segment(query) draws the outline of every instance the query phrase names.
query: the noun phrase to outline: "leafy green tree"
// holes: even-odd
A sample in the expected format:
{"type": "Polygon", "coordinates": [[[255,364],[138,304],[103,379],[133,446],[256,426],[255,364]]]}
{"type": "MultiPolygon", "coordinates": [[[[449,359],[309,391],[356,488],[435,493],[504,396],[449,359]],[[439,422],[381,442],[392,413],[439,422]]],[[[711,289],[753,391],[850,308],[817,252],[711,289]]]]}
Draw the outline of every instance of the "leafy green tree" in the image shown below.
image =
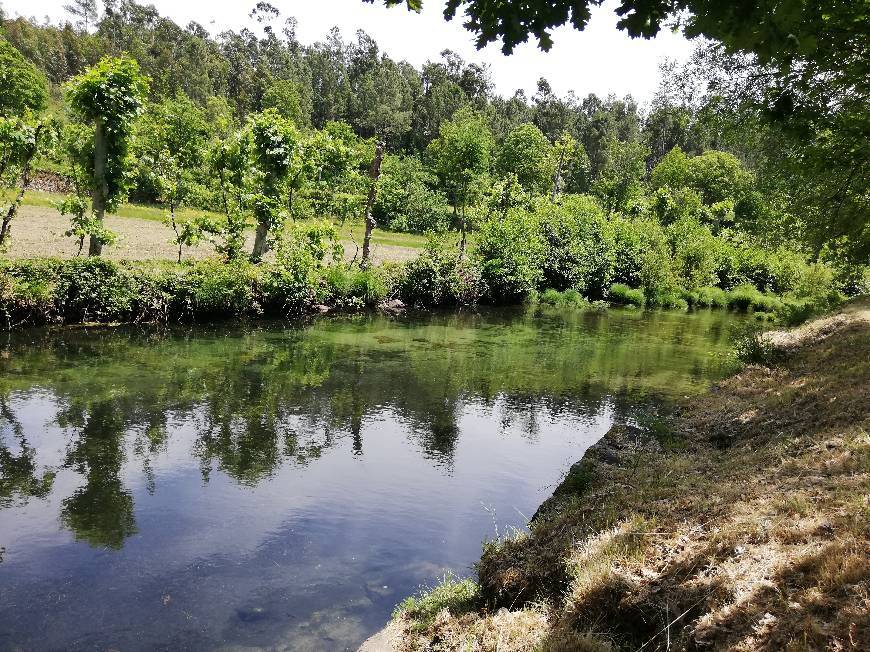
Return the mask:
{"type": "Polygon", "coordinates": [[[142,121],[138,143],[138,163],[144,174],[148,176],[156,191],[157,199],[169,210],[165,220],[175,233],[174,243],[178,248],[178,263],[181,259],[183,246],[192,246],[198,242],[208,222],[201,219],[180,220],[177,215],[177,209],[188,200],[198,185],[198,177],[204,165],[206,143],[209,133],[202,111],[187,97],[181,94],[173,98],[164,100],[150,107],[142,121]]]}
{"type": "Polygon", "coordinates": [[[461,254],[465,252],[467,231],[467,208],[479,193],[481,184],[489,173],[493,144],[491,134],[484,118],[479,114],[468,108],[463,108],[456,113],[453,118],[442,125],[439,131],[439,137],[428,146],[427,153],[437,174],[448,191],[459,217],[461,234],[460,250],[461,254]]]}
{"type": "Polygon", "coordinates": [[[309,123],[310,115],[310,107],[305,106],[303,96],[299,84],[291,80],[278,80],[266,89],[262,101],[262,109],[273,108],[283,117],[293,121],[295,125],[305,126],[309,123]]]}
{"type": "Polygon", "coordinates": [[[240,130],[228,134],[214,144],[208,158],[210,172],[216,178],[220,203],[225,216],[223,224],[214,234],[218,239],[216,250],[229,261],[234,261],[241,257],[245,239],[244,232],[247,225],[247,216],[252,193],[251,186],[250,141],[246,132],[240,130]]]}
{"type": "Polygon", "coordinates": [[[3,207],[0,222],[0,252],[8,245],[11,231],[11,225],[30,185],[33,162],[40,150],[45,150],[50,130],[42,121],[35,121],[17,117],[0,117],[0,203],[3,207]]]}
{"type": "Polygon", "coordinates": [[[48,94],[46,78],[41,72],[7,41],[0,36],[0,117],[20,116],[28,112],[40,112],[46,107],[48,94]]]}
{"type": "Polygon", "coordinates": [[[554,177],[553,181],[552,196],[554,202],[563,191],[570,193],[583,193],[589,190],[591,179],[590,160],[582,144],[574,139],[568,132],[564,132],[553,146],[554,177]]]}
{"type": "Polygon", "coordinates": [[[542,201],[537,210],[541,234],[546,246],[546,254],[542,262],[545,287],[559,290],[574,289],[589,297],[602,297],[610,285],[614,273],[615,257],[615,247],[609,226],[603,210],[591,196],[567,195],[560,204],[542,201]]]}
{"type": "Polygon", "coordinates": [[[252,256],[253,261],[260,261],[270,246],[270,239],[274,240],[279,235],[292,210],[291,193],[300,188],[311,168],[311,159],[306,155],[304,137],[291,121],[284,118],[273,109],[269,109],[252,117],[250,122],[251,156],[254,167],[254,191],[251,199],[253,212],[257,224],[252,256]]]}
{"type": "Polygon", "coordinates": [[[575,133],[578,116],[575,105],[576,101],[572,92],[564,99],[557,96],[546,79],[540,78],[537,83],[537,92],[532,99],[533,101],[534,123],[550,141],[555,141],[562,133],[575,133]]]}
{"type": "Polygon", "coordinates": [[[537,290],[543,278],[543,264],[546,253],[546,246],[540,232],[537,216],[522,209],[510,209],[503,215],[493,215],[482,223],[476,242],[474,258],[481,270],[481,277],[487,288],[490,298],[497,302],[513,302],[523,299],[537,290]]]}
{"type": "Polygon", "coordinates": [[[552,146],[539,128],[532,124],[527,123],[517,127],[509,134],[499,149],[496,165],[498,172],[503,175],[514,174],[522,187],[531,194],[539,194],[547,191],[552,185],[554,173],[554,161],[552,146]]]}
{"type": "MultiPolygon", "coordinates": [[[[67,88],[67,99],[78,115],[93,126],[93,158],[91,163],[85,166],[92,189],[92,209],[97,222],[102,223],[106,209],[113,209],[125,195],[127,188],[127,176],[131,166],[129,151],[135,121],[141,112],[149,88],[148,81],[140,72],[137,62],[127,57],[116,58],[106,57],[93,67],[71,80],[67,88]]],[[[100,255],[104,242],[92,234],[89,246],[89,255],[100,255]]]]}
{"type": "Polygon", "coordinates": [[[417,156],[395,156],[387,155],[384,161],[378,192],[374,207],[374,217],[378,224],[395,231],[424,232],[444,232],[449,224],[449,213],[446,199],[443,194],[432,189],[436,182],[436,178],[424,168],[417,156]]]}
{"type": "Polygon", "coordinates": [[[635,141],[624,142],[613,140],[608,144],[606,161],[600,174],[593,184],[593,191],[602,201],[608,210],[634,214],[641,212],[644,199],[644,181],[646,174],[646,161],[649,151],[641,142],[635,141]]]}

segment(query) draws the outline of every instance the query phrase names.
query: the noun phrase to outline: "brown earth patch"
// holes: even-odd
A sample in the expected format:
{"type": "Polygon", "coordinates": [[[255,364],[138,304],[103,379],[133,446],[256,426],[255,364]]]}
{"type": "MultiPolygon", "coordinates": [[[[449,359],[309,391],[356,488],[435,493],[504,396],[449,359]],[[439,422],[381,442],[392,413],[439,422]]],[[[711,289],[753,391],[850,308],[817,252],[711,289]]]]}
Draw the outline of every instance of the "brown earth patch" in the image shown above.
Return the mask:
{"type": "MultiPolygon", "coordinates": [[[[11,258],[55,257],[68,258],[76,256],[78,252],[78,243],[63,234],[68,228],[68,220],[51,207],[23,206],[12,225],[12,238],[10,247],[4,255],[11,258]]],[[[128,217],[106,216],[106,227],[120,235],[117,243],[104,249],[104,257],[114,260],[177,260],[177,248],[170,241],[172,234],[171,229],[158,221],[128,217]]],[[[415,248],[372,243],[372,257],[375,263],[390,261],[402,262],[417,256],[418,252],[415,248]]],[[[213,247],[208,243],[202,243],[194,247],[183,249],[183,259],[201,259],[214,256],[213,247]]],[[[346,240],[343,244],[346,259],[351,260],[357,250],[356,244],[346,240]]],[[[253,230],[246,237],[246,249],[251,250],[253,243],[253,230]]]]}

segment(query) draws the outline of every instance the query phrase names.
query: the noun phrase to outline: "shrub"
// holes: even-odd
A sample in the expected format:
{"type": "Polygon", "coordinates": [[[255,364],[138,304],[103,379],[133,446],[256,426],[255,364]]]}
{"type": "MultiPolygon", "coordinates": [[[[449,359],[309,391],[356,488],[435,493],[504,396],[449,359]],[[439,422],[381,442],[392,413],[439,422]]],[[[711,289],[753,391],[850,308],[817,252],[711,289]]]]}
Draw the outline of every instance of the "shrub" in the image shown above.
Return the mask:
{"type": "Polygon", "coordinates": [[[384,270],[377,268],[361,269],[357,267],[348,267],[341,265],[335,265],[325,269],[323,275],[326,287],[324,299],[340,308],[347,309],[376,306],[388,296],[390,289],[384,270]]]}
{"type": "Polygon", "coordinates": [[[616,283],[610,286],[608,294],[609,300],[615,303],[626,305],[631,305],[639,307],[643,307],[645,303],[645,299],[644,292],[639,289],[633,289],[626,285],[620,283],[616,283]]]}
{"type": "Polygon", "coordinates": [[[56,295],[60,302],[58,308],[65,321],[83,322],[94,321],[130,321],[133,317],[135,305],[138,294],[138,284],[130,271],[113,262],[96,257],[70,259],[59,267],[56,285],[56,295]]]}
{"type": "Polygon", "coordinates": [[[632,287],[640,287],[649,295],[659,290],[675,288],[675,284],[671,268],[670,247],[665,233],[660,225],[655,221],[643,219],[631,220],[616,218],[611,223],[615,252],[614,281],[632,287]]]}
{"type": "Polygon", "coordinates": [[[183,302],[195,317],[237,316],[249,313],[259,314],[262,310],[258,288],[258,268],[245,261],[237,261],[228,263],[208,260],[191,264],[179,280],[181,284],[174,288],[174,303],[183,302]]]}
{"type": "Polygon", "coordinates": [[[38,323],[51,322],[58,319],[55,302],[57,270],[62,263],[57,260],[11,261],[0,261],[0,313],[7,327],[22,323],[38,323]]]}
{"type": "Polygon", "coordinates": [[[728,294],[720,288],[710,286],[698,288],[697,295],[696,305],[707,307],[726,308],[728,305],[728,294]]]}
{"type": "Polygon", "coordinates": [[[479,270],[469,260],[460,260],[456,247],[432,235],[420,256],[405,264],[399,283],[400,296],[407,303],[422,307],[431,307],[453,305],[472,305],[476,303],[482,292],[479,270]]]}
{"type": "Polygon", "coordinates": [[[570,195],[562,198],[561,204],[557,205],[550,202],[542,203],[538,210],[540,229],[546,248],[543,272],[545,284],[559,290],[573,288],[590,297],[602,297],[614,274],[615,254],[612,232],[608,227],[603,211],[591,196],[570,195]]]}
{"type": "Polygon", "coordinates": [[[763,293],[751,285],[742,285],[735,288],[728,293],[728,306],[733,309],[743,311],[752,310],[765,312],[775,312],[782,308],[783,304],[779,298],[769,295],[763,293]]]}
{"type": "Polygon", "coordinates": [[[535,291],[543,278],[542,270],[546,247],[539,231],[536,217],[519,209],[511,209],[503,217],[495,216],[485,221],[478,236],[474,256],[490,299],[497,303],[510,303],[521,301],[535,291]]]}
{"type": "Polygon", "coordinates": [[[577,291],[573,289],[568,289],[563,292],[550,288],[541,293],[537,299],[537,303],[545,305],[564,307],[584,307],[588,305],[588,301],[577,291]]]}
{"type": "Polygon", "coordinates": [[[423,591],[416,597],[407,598],[397,606],[394,617],[402,614],[414,620],[417,627],[421,628],[429,626],[441,611],[445,610],[454,615],[464,613],[474,608],[479,598],[479,590],[477,585],[469,579],[458,580],[454,576],[447,574],[437,586],[427,591],[423,591]]]}
{"type": "Polygon", "coordinates": [[[431,189],[437,180],[425,170],[417,157],[408,157],[387,156],[384,162],[375,203],[373,207],[373,215],[378,224],[385,228],[397,231],[422,232],[428,231],[437,232],[445,231],[449,225],[450,215],[446,198],[443,194],[431,189]]]}
{"type": "Polygon", "coordinates": [[[667,227],[667,234],[671,248],[673,271],[679,283],[686,288],[693,289],[713,284],[716,280],[717,256],[717,241],[708,228],[692,217],[684,217],[667,227]]]}
{"type": "Polygon", "coordinates": [[[670,308],[684,310],[688,309],[689,305],[687,301],[683,296],[683,291],[679,289],[665,288],[657,288],[646,293],[646,301],[647,305],[653,307],[670,308]]]}

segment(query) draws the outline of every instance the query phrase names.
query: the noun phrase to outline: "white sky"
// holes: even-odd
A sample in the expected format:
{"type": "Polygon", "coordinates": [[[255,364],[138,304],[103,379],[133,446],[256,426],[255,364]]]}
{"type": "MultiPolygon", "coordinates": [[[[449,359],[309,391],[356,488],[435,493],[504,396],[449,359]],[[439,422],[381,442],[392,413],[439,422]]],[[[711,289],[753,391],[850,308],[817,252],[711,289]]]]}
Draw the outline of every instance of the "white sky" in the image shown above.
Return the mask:
{"type": "MultiPolygon", "coordinates": [[[[510,57],[502,55],[498,45],[491,45],[479,52],[474,46],[472,35],[464,29],[459,17],[448,23],[442,18],[443,0],[425,0],[422,15],[410,13],[402,6],[386,10],[380,0],[373,5],[356,0],[270,0],[281,11],[282,17],[295,16],[298,20],[297,37],[306,44],[322,39],[330,28],[337,25],[347,40],[353,40],[357,29],[363,29],[375,38],[382,50],[397,60],[404,59],[418,66],[428,59],[437,59],[444,48],[455,50],[468,61],[490,64],[496,92],[508,96],[521,87],[530,98],[535,92],[537,79],[542,76],[548,79],[556,92],[561,95],[573,90],[581,97],[590,92],[605,95],[612,92],[620,96],[630,94],[643,103],[650,100],[658,84],[658,64],[665,57],[682,61],[688,58],[693,44],[680,35],[665,31],[651,41],[633,40],[615,28],[614,0],[606,0],[604,7],[592,9],[592,20],[583,33],[564,26],[553,33],[555,43],[549,54],[539,51],[535,42],[518,46],[510,57]]],[[[226,29],[254,25],[248,14],[257,1],[183,0],[150,0],[160,12],[183,26],[194,19],[214,34],[226,29]]],[[[8,15],[21,15],[58,22],[67,16],[62,8],[69,0],[0,0],[8,15]]]]}

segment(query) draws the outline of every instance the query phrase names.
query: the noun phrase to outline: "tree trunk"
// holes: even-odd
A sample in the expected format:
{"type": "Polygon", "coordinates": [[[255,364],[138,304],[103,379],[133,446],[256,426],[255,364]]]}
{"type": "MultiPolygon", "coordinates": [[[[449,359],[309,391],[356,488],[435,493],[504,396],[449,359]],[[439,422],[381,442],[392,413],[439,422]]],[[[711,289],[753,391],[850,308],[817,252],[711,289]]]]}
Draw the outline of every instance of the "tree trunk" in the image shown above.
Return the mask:
{"type": "Polygon", "coordinates": [[[259,262],[268,251],[268,237],[269,229],[267,224],[262,222],[258,222],[255,233],[255,240],[251,257],[254,262],[259,262]]]}
{"type": "Polygon", "coordinates": [[[565,152],[561,150],[558,163],[555,171],[552,196],[552,202],[555,202],[561,193],[562,177],[562,168],[564,161],[565,152]]]}
{"type": "MultiPolygon", "coordinates": [[[[102,226],[104,218],[108,189],[106,180],[107,148],[105,124],[99,119],[95,125],[94,148],[94,184],[92,190],[92,209],[97,222],[102,226]]],[[[102,251],[102,241],[92,233],[89,244],[89,256],[99,256],[102,251]]]]}
{"type": "Polygon", "coordinates": [[[43,126],[40,122],[35,128],[34,139],[32,147],[28,150],[27,154],[23,162],[20,188],[14,200],[10,205],[0,224],[0,247],[1,249],[5,242],[10,236],[11,230],[11,223],[14,218],[28,188],[30,183],[30,174],[32,161],[38,149],[39,137],[43,126]]]}
{"type": "Polygon", "coordinates": [[[460,212],[461,216],[460,221],[461,237],[460,244],[459,259],[463,260],[465,255],[467,239],[467,227],[466,220],[465,205],[463,204],[460,212]]]}
{"type": "Polygon", "coordinates": [[[373,216],[373,205],[376,197],[377,189],[377,184],[380,174],[384,146],[382,142],[378,142],[376,146],[375,155],[369,172],[371,183],[367,199],[365,214],[365,231],[363,243],[361,265],[364,268],[369,266],[370,262],[370,246],[372,230],[375,226],[375,222],[373,216]]]}

